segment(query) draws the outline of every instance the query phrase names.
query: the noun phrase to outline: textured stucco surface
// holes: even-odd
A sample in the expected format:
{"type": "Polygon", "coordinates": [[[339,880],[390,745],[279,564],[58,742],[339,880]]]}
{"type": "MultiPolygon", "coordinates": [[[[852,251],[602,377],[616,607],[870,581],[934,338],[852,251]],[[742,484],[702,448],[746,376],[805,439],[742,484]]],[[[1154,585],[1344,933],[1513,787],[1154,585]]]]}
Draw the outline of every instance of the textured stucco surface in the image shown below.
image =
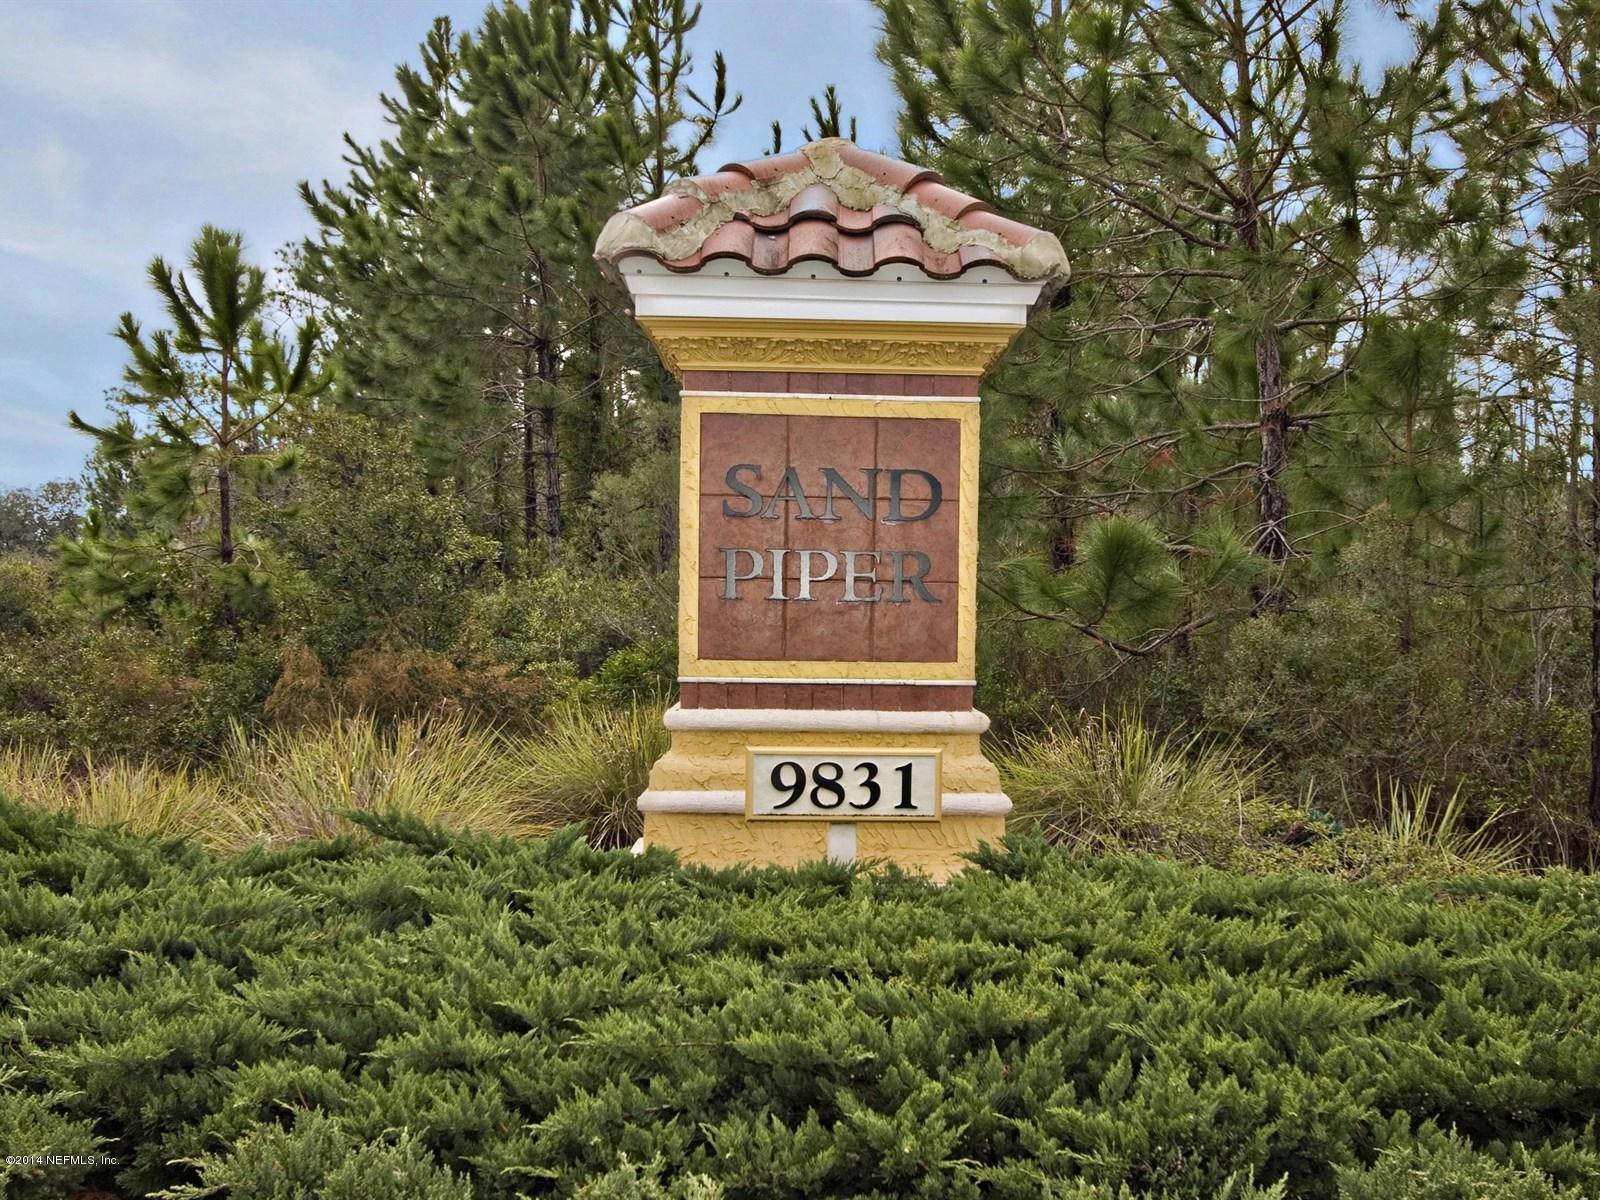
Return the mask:
{"type": "MultiPolygon", "coordinates": [[[[748,822],[741,816],[719,814],[649,813],[645,815],[644,844],[674,849],[685,862],[716,866],[740,864],[791,867],[826,857],[828,821],[748,822]]],[[[906,870],[921,873],[942,882],[967,866],[963,857],[984,842],[996,843],[1004,834],[1004,819],[999,817],[969,817],[922,823],[857,823],[857,861],[891,861],[906,870]]]]}

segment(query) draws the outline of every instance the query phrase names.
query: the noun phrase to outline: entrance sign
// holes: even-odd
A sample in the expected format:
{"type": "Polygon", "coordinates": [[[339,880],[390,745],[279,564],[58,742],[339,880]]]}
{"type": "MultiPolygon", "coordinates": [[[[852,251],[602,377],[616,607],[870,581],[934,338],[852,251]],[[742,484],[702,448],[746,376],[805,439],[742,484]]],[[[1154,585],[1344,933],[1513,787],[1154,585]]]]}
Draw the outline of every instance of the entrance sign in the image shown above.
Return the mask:
{"type": "Polygon", "coordinates": [[[639,321],[682,386],[679,497],[679,701],[664,718],[673,740],[640,799],[646,844],[670,846],[691,862],[794,864],[815,858],[886,860],[945,879],[980,842],[999,839],[1010,804],[978,742],[989,722],[975,709],[980,375],[1023,327],[1043,291],[1066,278],[1066,261],[1054,236],[1003,218],[927,170],[831,139],[673,184],[663,196],[611,218],[595,256],[627,285],[639,321]]]}

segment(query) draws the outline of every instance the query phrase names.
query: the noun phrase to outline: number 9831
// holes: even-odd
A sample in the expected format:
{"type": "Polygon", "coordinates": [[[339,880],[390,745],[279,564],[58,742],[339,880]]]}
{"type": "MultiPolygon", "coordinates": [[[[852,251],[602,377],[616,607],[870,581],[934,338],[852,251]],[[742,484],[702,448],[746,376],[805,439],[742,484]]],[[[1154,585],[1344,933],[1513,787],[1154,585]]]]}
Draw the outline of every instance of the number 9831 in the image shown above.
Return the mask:
{"type": "Polygon", "coordinates": [[[753,819],[809,818],[830,821],[936,819],[939,815],[939,752],[935,750],[894,751],[750,749],[747,815],[753,819]]]}

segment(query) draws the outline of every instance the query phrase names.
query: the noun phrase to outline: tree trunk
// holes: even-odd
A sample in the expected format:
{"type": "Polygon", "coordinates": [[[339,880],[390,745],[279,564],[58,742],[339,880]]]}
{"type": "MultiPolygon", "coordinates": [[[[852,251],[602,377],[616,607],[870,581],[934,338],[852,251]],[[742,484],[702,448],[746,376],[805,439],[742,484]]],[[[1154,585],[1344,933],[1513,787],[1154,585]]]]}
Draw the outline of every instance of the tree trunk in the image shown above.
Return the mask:
{"type": "MultiPolygon", "coordinates": [[[[1590,688],[1591,765],[1589,785],[1588,806],[1591,820],[1600,827],[1600,386],[1593,389],[1597,398],[1591,414],[1590,442],[1591,590],[1591,643],[1590,688]]],[[[1574,395],[1575,415],[1579,410],[1580,396],[1574,395]]]]}
{"type": "MultiPolygon", "coordinates": [[[[1258,313],[1263,326],[1255,342],[1260,451],[1256,485],[1257,531],[1254,550],[1269,563],[1267,580],[1252,587],[1252,615],[1284,611],[1289,604],[1284,572],[1291,553],[1287,525],[1289,506],[1281,479],[1286,463],[1290,422],[1282,377],[1280,336],[1269,312],[1258,313]]],[[[1239,155],[1238,200],[1234,213],[1237,236],[1243,248],[1255,257],[1262,247],[1259,189],[1269,181],[1259,178],[1253,159],[1255,141],[1252,102],[1252,63],[1241,23],[1234,31],[1234,55],[1241,101],[1237,141],[1239,155]]]]}
{"type": "Polygon", "coordinates": [[[232,526],[231,471],[229,464],[231,445],[231,422],[229,389],[231,362],[224,356],[220,375],[218,443],[219,545],[218,549],[219,563],[229,565],[233,562],[235,554],[232,526]]]}
{"type": "Polygon", "coordinates": [[[1567,513],[1570,543],[1575,553],[1582,544],[1581,515],[1582,499],[1582,464],[1584,445],[1581,395],[1583,391],[1585,368],[1585,356],[1580,351],[1575,354],[1569,436],[1567,513]]]}
{"type": "Polygon", "coordinates": [[[555,408],[553,404],[556,376],[556,364],[553,341],[547,319],[541,318],[541,334],[535,340],[535,363],[542,401],[538,409],[542,448],[544,488],[545,534],[552,543],[561,536],[561,486],[559,468],[559,442],[555,408]]]}
{"type": "Polygon", "coordinates": [[[570,493],[580,505],[588,500],[602,455],[602,443],[606,423],[603,414],[605,398],[604,351],[599,300],[591,296],[586,299],[584,330],[585,363],[581,398],[569,427],[572,431],[568,453],[571,477],[569,483],[570,493]]]}
{"type": "Polygon", "coordinates": [[[537,536],[538,528],[538,463],[535,444],[536,432],[536,407],[530,402],[525,385],[522,399],[520,461],[522,481],[522,524],[524,545],[531,545],[537,536]]]}

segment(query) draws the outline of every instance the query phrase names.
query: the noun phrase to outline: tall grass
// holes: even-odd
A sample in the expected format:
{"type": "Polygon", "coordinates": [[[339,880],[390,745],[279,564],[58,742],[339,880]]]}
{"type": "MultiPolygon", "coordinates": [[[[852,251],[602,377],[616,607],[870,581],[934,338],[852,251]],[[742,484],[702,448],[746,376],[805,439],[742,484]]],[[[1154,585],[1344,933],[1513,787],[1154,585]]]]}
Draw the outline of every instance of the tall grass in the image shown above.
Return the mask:
{"type": "Polygon", "coordinates": [[[1213,861],[1222,860],[1268,818],[1270,806],[1260,795],[1260,764],[1227,746],[1208,743],[1197,737],[1184,740],[1151,731],[1135,713],[1086,717],[1074,729],[1062,726],[997,749],[994,756],[1018,818],[1037,827],[1050,841],[1075,847],[1163,852],[1213,861]]]}
{"type": "Polygon", "coordinates": [[[368,716],[345,717],[312,729],[251,735],[237,727],[217,774],[226,798],[225,815],[235,842],[262,840],[275,842],[327,837],[351,828],[338,814],[342,810],[375,811],[395,810],[445,827],[516,836],[548,829],[528,812],[526,791],[504,737],[471,726],[460,714],[406,720],[387,728],[368,716]]]}
{"type": "Polygon", "coordinates": [[[571,706],[562,711],[540,737],[522,740],[513,749],[512,759],[526,787],[530,812],[540,821],[556,826],[582,821],[586,826],[590,842],[604,847],[631,845],[643,827],[634,801],[647,786],[650,767],[666,750],[670,741],[657,708],[634,705],[616,710],[571,706]]]}
{"type": "Polygon", "coordinates": [[[225,804],[216,778],[185,769],[165,770],[143,761],[79,759],[55,748],[0,747],[0,794],[48,811],[66,813],[89,825],[124,828],[137,833],[166,837],[189,836],[214,849],[226,849],[231,842],[216,820],[225,804]]]}
{"type": "Polygon", "coordinates": [[[596,845],[625,845],[637,836],[636,796],[646,787],[650,764],[667,748],[658,710],[636,707],[618,711],[565,711],[533,737],[512,736],[476,727],[459,714],[417,718],[388,726],[369,715],[344,716],[314,727],[253,733],[237,727],[220,761],[203,769],[164,769],[139,761],[79,759],[54,749],[0,748],[0,792],[37,807],[71,814],[87,823],[167,836],[186,835],[217,851],[351,832],[342,811],[399,811],[448,828],[514,836],[536,835],[578,822],[596,845]]]}
{"type": "Polygon", "coordinates": [[[1377,795],[1378,828],[1391,852],[1402,862],[1416,867],[1441,866],[1448,870],[1487,873],[1507,873],[1523,868],[1523,848],[1521,840],[1501,834],[1498,812],[1481,823],[1473,823],[1463,803],[1459,787],[1441,802],[1433,786],[1425,783],[1411,788],[1392,780],[1377,795]]]}

